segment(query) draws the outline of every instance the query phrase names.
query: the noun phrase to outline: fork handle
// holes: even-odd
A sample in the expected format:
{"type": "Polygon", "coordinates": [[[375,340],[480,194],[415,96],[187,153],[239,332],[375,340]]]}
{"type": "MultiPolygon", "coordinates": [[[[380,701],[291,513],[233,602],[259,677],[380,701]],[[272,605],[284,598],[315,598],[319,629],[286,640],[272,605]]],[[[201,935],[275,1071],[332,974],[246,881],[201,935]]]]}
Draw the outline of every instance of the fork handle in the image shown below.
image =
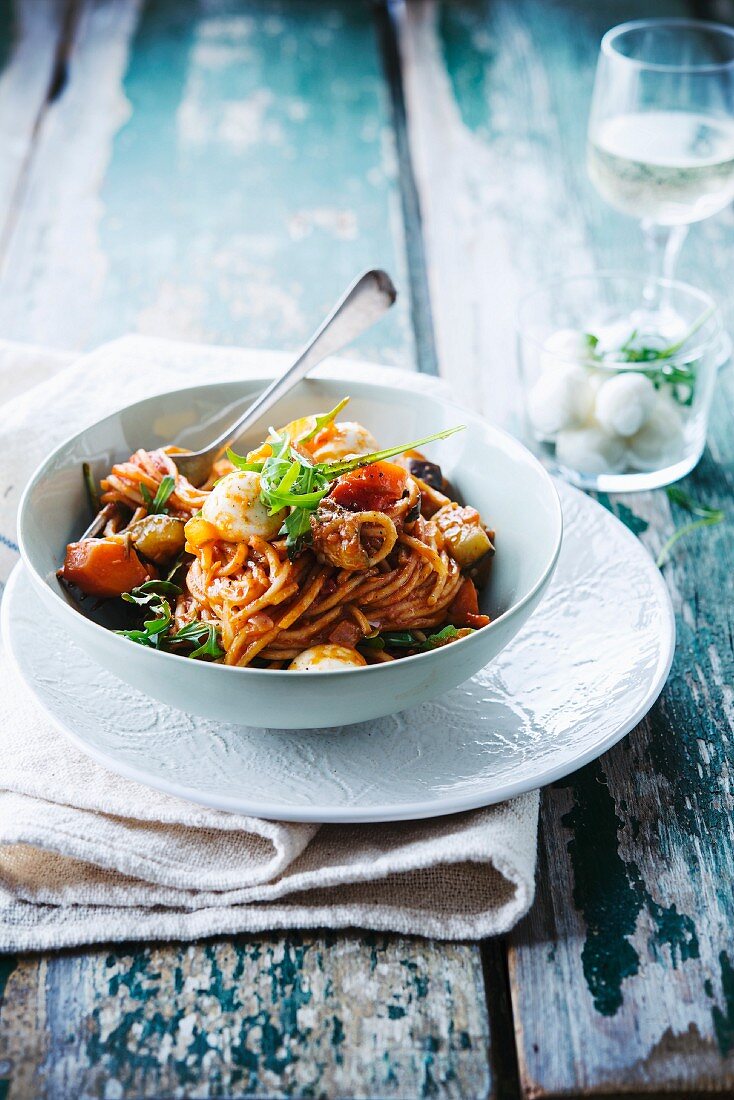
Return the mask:
{"type": "Polygon", "coordinates": [[[235,439],[254,424],[320,362],[351,342],[390,308],[396,299],[397,293],[389,276],[383,270],[375,269],[362,274],[347,290],[298,356],[292,366],[270,384],[248,408],[242,416],[206,448],[207,454],[217,456],[235,439]]]}

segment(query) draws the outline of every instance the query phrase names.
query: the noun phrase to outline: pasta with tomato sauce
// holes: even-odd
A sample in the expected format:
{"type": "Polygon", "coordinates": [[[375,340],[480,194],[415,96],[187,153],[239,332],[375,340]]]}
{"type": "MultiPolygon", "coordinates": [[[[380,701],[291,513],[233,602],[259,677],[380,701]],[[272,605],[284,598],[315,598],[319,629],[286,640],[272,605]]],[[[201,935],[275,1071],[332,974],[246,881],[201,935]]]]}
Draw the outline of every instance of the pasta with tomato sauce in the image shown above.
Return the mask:
{"type": "Polygon", "coordinates": [[[325,670],[381,663],[440,647],[486,625],[490,619],[479,611],[477,591],[487,580],[494,538],[474,508],[460,504],[437,466],[415,448],[458,428],[382,452],[366,427],[337,419],[345,400],[329,413],[301,418],[276,431],[245,457],[230,451],[214,465],[207,483],[197,488],[177,471],[175,447],[138,452],[113,467],[100,483],[98,518],[85,537],[69,545],[58,577],[82,597],[124,600],[137,620],[133,628],[117,631],[138,644],[233,666],[325,670]]]}

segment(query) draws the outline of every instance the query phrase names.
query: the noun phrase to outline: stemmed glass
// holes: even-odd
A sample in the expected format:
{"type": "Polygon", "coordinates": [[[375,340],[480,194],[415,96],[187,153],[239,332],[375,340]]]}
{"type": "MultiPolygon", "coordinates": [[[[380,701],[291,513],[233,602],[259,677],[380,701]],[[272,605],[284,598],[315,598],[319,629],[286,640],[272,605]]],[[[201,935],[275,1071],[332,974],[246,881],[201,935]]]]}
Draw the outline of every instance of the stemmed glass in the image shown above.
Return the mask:
{"type": "Polygon", "coordinates": [[[718,213],[734,198],[734,29],[711,22],[665,18],[634,21],[613,28],[602,38],[588,132],[588,174],[602,197],[616,208],[641,220],[648,256],[649,270],[644,298],[647,311],[658,314],[661,329],[676,325],[660,298],[660,278],[671,279],[690,224],[718,213]]]}

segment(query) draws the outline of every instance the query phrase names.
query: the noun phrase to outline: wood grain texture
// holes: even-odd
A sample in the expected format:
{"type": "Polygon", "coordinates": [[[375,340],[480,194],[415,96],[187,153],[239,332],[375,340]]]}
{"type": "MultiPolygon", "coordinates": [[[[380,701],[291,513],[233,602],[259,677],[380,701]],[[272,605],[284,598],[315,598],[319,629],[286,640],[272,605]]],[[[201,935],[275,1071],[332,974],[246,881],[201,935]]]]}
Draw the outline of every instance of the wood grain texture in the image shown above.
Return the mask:
{"type": "Polygon", "coordinates": [[[478,950],[445,944],[439,952],[430,945],[397,937],[342,935],[297,935],[219,941],[187,948],[153,947],[64,953],[50,963],[39,957],[22,958],[8,980],[0,1047],[0,1072],[7,1100],[55,1100],[128,1097],[365,1096],[396,1097],[487,1097],[490,1093],[487,1059],[488,1038],[482,1010],[482,979],[478,950]]]}
{"type": "MultiPolygon", "coordinates": [[[[0,295],[0,332],[75,349],[133,328],[162,335],[279,346],[298,343],[356,269],[382,263],[405,285],[404,245],[389,94],[369,3],[240,3],[233,0],[160,0],[142,7],[136,0],[78,0],[61,95],[44,102],[6,245],[0,295]]],[[[0,960],[0,1100],[198,1096],[490,1096],[489,1040],[480,952],[477,946],[340,934],[336,936],[275,936],[205,944],[81,951],[0,960]]],[[[364,339],[355,353],[413,366],[414,356],[409,294],[395,315],[364,339]]]]}
{"type": "Polygon", "coordinates": [[[63,0],[22,0],[14,5],[13,0],[4,0],[0,5],[0,149],[0,256],[3,242],[11,232],[18,198],[27,169],[36,131],[47,105],[48,95],[51,88],[62,35],[64,11],[63,0]]]}
{"type": "Polygon", "coordinates": [[[372,8],[368,2],[237,0],[75,0],[82,5],[64,92],[49,108],[40,127],[30,175],[6,258],[7,278],[0,285],[0,328],[6,336],[75,349],[130,331],[255,346],[295,346],[305,338],[354,275],[368,266],[385,266],[406,291],[394,312],[356,345],[353,353],[410,366],[414,357],[394,139],[372,8]]]}
{"type": "MultiPolygon", "coordinates": [[[[676,610],[679,643],[671,679],[648,719],[620,747],[546,793],[543,802],[539,898],[529,917],[510,939],[510,972],[522,1087],[527,1097],[669,1092],[686,1097],[698,1091],[734,1092],[734,913],[731,760],[732,721],[731,532],[722,526],[680,543],[666,574],[676,610]]],[[[541,3],[537,0],[409,4],[402,20],[402,40],[411,133],[424,215],[441,366],[465,399],[479,393],[486,414],[511,425],[519,403],[513,377],[512,314],[522,289],[556,273],[640,265],[641,253],[637,226],[601,203],[585,178],[583,147],[597,42],[604,29],[627,17],[661,13],[660,5],[541,3]]],[[[694,499],[732,510],[732,373],[721,378],[706,457],[684,486],[694,499]]],[[[732,323],[734,302],[726,272],[734,238],[734,220],[730,211],[693,231],[680,273],[717,293],[732,323]]],[[[673,516],[663,492],[604,501],[655,553],[681,515],[673,516]]]]}

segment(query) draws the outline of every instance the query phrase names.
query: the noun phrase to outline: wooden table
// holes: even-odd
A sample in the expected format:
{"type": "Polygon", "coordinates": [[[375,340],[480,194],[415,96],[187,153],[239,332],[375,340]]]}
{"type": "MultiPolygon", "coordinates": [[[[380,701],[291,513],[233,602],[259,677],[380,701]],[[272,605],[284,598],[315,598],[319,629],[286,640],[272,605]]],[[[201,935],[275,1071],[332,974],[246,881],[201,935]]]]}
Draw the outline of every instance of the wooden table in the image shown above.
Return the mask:
{"type": "MultiPolygon", "coordinates": [[[[211,342],[294,347],[360,267],[384,265],[403,289],[395,314],[360,341],[355,354],[447,376],[459,399],[510,425],[518,409],[510,315],[522,289],[553,273],[640,264],[638,228],[600,203],[584,176],[584,132],[598,38],[607,27],[631,16],[692,10],[686,3],[564,0],[414,0],[406,6],[335,0],[3,0],[0,33],[0,336],[78,350],[130,330],[211,342]]],[[[120,946],[0,959],[0,1098],[327,1096],[568,1097],[577,1095],[734,1093],[734,847],[732,843],[732,526],[722,525],[682,540],[665,572],[677,613],[678,649],[670,682],[648,718],[614,751],[543,793],[537,900],[529,917],[504,942],[450,944],[371,934],[273,934],[186,945],[120,946]]],[[[685,487],[694,498],[732,511],[734,382],[722,375],[706,456],[685,487]]],[[[681,275],[716,292],[734,322],[731,271],[734,224],[731,211],[695,228],[684,254],[681,275]]],[[[604,501],[655,553],[682,516],[660,492],[604,501]]]]}

